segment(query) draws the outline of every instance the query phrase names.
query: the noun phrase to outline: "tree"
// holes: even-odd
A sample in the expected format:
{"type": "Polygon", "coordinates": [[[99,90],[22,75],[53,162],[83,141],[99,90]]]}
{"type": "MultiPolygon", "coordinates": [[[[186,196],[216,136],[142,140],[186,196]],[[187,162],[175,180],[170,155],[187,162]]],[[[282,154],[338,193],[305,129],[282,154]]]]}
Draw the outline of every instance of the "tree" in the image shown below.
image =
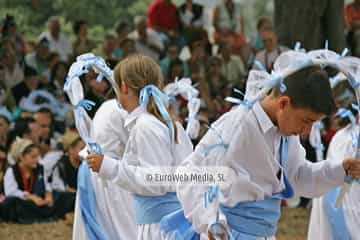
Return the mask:
{"type": "Polygon", "coordinates": [[[329,42],[329,48],[338,52],[342,51],[345,45],[344,28],[344,0],[274,0],[274,25],[279,38],[279,42],[284,45],[288,46],[292,48],[298,40],[306,50],[323,48],[326,40],[329,42]]]}

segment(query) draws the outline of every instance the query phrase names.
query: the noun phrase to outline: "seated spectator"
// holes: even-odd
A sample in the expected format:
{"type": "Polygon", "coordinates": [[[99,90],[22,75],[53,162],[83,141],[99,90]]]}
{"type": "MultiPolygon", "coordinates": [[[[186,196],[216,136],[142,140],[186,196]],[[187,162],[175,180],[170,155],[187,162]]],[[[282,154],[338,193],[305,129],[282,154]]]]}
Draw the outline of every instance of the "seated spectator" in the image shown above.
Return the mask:
{"type": "Polygon", "coordinates": [[[345,10],[345,22],[346,30],[348,31],[347,36],[347,42],[351,50],[352,54],[358,57],[360,56],[360,25],[360,0],[354,0],[353,2],[346,5],[345,10]]]}
{"type": "Polygon", "coordinates": [[[58,17],[52,16],[48,21],[48,31],[44,32],[40,35],[39,39],[46,38],[49,42],[49,47],[51,52],[55,52],[59,54],[61,60],[66,62],[71,59],[70,58],[72,54],[73,50],[68,38],[61,31],[61,26],[60,21],[58,17]]]}
{"type": "Polygon", "coordinates": [[[193,31],[198,31],[199,29],[203,29],[204,25],[204,11],[202,6],[193,2],[192,0],[186,0],[179,8],[179,15],[181,24],[185,35],[187,40],[191,39],[193,31]]]}
{"type": "MultiPolygon", "coordinates": [[[[284,46],[280,46],[278,43],[278,39],[276,33],[272,31],[263,31],[262,33],[262,37],[264,45],[264,50],[261,51],[256,54],[255,60],[259,61],[268,72],[270,73],[273,68],[273,65],[277,58],[280,54],[289,50],[288,48],[284,46]]],[[[258,69],[256,65],[254,65],[253,68],[258,69]]]]}
{"type": "MultiPolygon", "coordinates": [[[[40,142],[40,128],[36,121],[31,117],[26,116],[28,117],[22,117],[16,120],[15,123],[14,127],[9,133],[9,143],[12,144],[18,136],[19,137],[23,139],[29,140],[35,144],[39,144],[40,142]]],[[[11,155],[8,156],[8,161],[10,165],[14,165],[16,160],[17,159],[13,159],[11,155]]]]}
{"type": "Polygon", "coordinates": [[[219,45],[219,49],[220,57],[222,61],[222,74],[224,77],[227,83],[232,85],[232,86],[244,91],[245,89],[246,71],[242,60],[239,56],[231,54],[231,48],[228,43],[224,42],[219,45]]]}
{"type": "MultiPolygon", "coordinates": [[[[115,28],[116,34],[116,39],[118,47],[119,47],[121,42],[125,39],[129,37],[128,36],[131,32],[132,30],[130,24],[126,21],[121,21],[117,23],[115,28]]],[[[121,49],[119,48],[119,54],[121,57],[121,49]]]]}
{"type": "Polygon", "coordinates": [[[49,42],[46,38],[42,38],[44,39],[39,40],[36,45],[35,48],[35,52],[30,53],[25,56],[25,64],[30,67],[31,67],[40,75],[46,78],[45,84],[49,81],[50,75],[50,70],[48,62],[49,57],[50,53],[49,48],[49,42]]]}
{"type": "Polygon", "coordinates": [[[240,3],[236,3],[232,0],[222,0],[220,4],[214,9],[213,23],[215,30],[214,37],[215,43],[222,42],[228,42],[235,54],[240,54],[241,49],[245,43],[244,30],[244,23],[240,3]]]}
{"type": "Polygon", "coordinates": [[[20,101],[23,97],[27,97],[31,92],[32,91],[38,89],[40,81],[36,71],[32,68],[28,66],[25,66],[25,70],[24,73],[25,77],[24,81],[18,84],[12,88],[12,95],[13,95],[17,105],[20,101]]]}
{"type": "Polygon", "coordinates": [[[147,12],[147,24],[148,28],[152,29],[158,33],[164,43],[166,44],[171,41],[175,42],[181,49],[185,44],[185,40],[180,34],[180,21],[179,16],[176,5],[170,0],[154,0],[149,6],[147,12]]]}
{"type": "Polygon", "coordinates": [[[5,149],[9,148],[8,147],[8,137],[10,125],[12,118],[11,113],[4,107],[0,109],[0,147],[2,147],[5,149]]]}
{"type": "Polygon", "coordinates": [[[73,47],[73,52],[74,56],[73,59],[75,60],[77,56],[89,52],[93,49],[95,48],[95,44],[92,40],[88,38],[88,23],[87,21],[82,19],[82,20],[75,21],[74,25],[73,26],[73,31],[76,36],[76,38],[72,45],[73,47]]]}
{"type": "Polygon", "coordinates": [[[23,223],[29,223],[43,221],[47,221],[53,219],[63,218],[66,213],[72,210],[72,206],[61,197],[54,198],[50,185],[45,177],[43,167],[38,163],[40,156],[39,148],[29,140],[17,138],[11,148],[11,154],[16,161],[15,165],[7,169],[4,179],[4,187],[6,198],[1,204],[0,209],[3,220],[7,221],[23,223]]]}
{"type": "Polygon", "coordinates": [[[147,12],[147,21],[148,27],[155,30],[155,31],[163,33],[167,35],[172,35],[179,30],[180,23],[176,5],[170,0],[154,0],[149,6],[147,12]]]}
{"type": "MultiPolygon", "coordinates": [[[[0,146],[0,204],[5,200],[4,183],[4,178],[7,167],[8,166],[7,161],[7,149],[2,146],[0,146]]],[[[1,215],[0,218],[1,220],[1,215]]]]}
{"type": "Polygon", "coordinates": [[[167,76],[163,76],[165,77],[165,85],[169,83],[173,82],[177,79],[179,80],[184,77],[184,75],[183,62],[178,58],[176,58],[176,59],[170,62],[169,70],[169,74],[167,76]]]}
{"type": "Polygon", "coordinates": [[[136,16],[134,22],[136,27],[135,31],[129,34],[129,38],[133,39],[135,42],[135,48],[137,52],[150,57],[156,61],[159,61],[161,54],[164,49],[164,46],[162,42],[160,37],[151,29],[147,29],[146,26],[146,18],[143,16],[136,16]]]}
{"type": "Polygon", "coordinates": [[[115,35],[111,34],[106,34],[104,40],[103,44],[101,45],[100,49],[97,49],[98,54],[104,58],[106,62],[107,62],[111,65],[116,65],[120,58],[122,57],[123,53],[121,46],[119,49],[119,47],[115,35]]]}
{"type": "Polygon", "coordinates": [[[33,114],[33,118],[34,118],[39,127],[39,132],[40,142],[41,144],[45,144],[50,146],[55,147],[57,143],[56,142],[52,134],[53,134],[52,129],[54,123],[53,114],[48,108],[41,108],[40,110],[33,114]]]}
{"type": "Polygon", "coordinates": [[[60,192],[70,192],[75,193],[77,186],[77,176],[78,170],[81,160],[79,153],[85,146],[84,142],[81,139],[77,132],[73,130],[67,129],[64,135],[60,137],[59,142],[62,146],[64,150],[64,154],[62,156],[51,168],[48,176],[53,190],[60,192]]]}
{"type": "MultiPolygon", "coordinates": [[[[167,53],[165,57],[160,61],[160,65],[162,72],[164,76],[168,76],[169,72],[170,63],[175,60],[178,59],[179,55],[179,50],[178,46],[174,43],[170,42],[167,48],[167,53]]],[[[189,77],[189,68],[187,63],[186,62],[182,62],[183,64],[183,76],[185,77],[189,77]]]]}
{"type": "Polygon", "coordinates": [[[24,71],[19,62],[17,61],[16,54],[15,50],[10,47],[5,48],[1,49],[0,56],[0,65],[2,65],[4,69],[4,77],[3,81],[7,89],[10,89],[24,80],[24,71]]]}
{"type": "Polygon", "coordinates": [[[4,21],[3,27],[2,30],[2,39],[7,39],[13,42],[13,45],[15,52],[16,57],[18,62],[22,62],[26,51],[25,42],[23,36],[18,32],[17,27],[14,16],[8,15],[7,15],[4,21]]]}
{"type": "Polygon", "coordinates": [[[252,45],[256,52],[263,49],[264,47],[263,41],[262,38],[262,32],[265,31],[273,30],[272,21],[270,18],[266,17],[262,17],[258,19],[256,27],[257,29],[256,35],[253,37],[252,41],[252,45]]]}
{"type": "Polygon", "coordinates": [[[63,99],[64,97],[64,89],[63,91],[64,84],[66,80],[68,69],[67,63],[59,61],[52,68],[50,74],[50,82],[46,89],[53,94],[58,98],[63,99]]]}
{"type": "Polygon", "coordinates": [[[189,68],[191,76],[191,78],[193,82],[197,82],[193,75],[194,73],[199,74],[203,77],[204,77],[207,70],[205,66],[207,61],[207,57],[208,57],[206,53],[204,43],[201,39],[198,39],[191,42],[189,48],[191,55],[190,59],[188,61],[189,68]]]}
{"type": "MultiPolygon", "coordinates": [[[[123,59],[132,54],[136,52],[135,41],[129,38],[125,38],[120,44],[120,49],[121,47],[122,51],[121,59],[123,59]]],[[[113,64],[110,65],[115,67],[117,63],[113,64]]]]}

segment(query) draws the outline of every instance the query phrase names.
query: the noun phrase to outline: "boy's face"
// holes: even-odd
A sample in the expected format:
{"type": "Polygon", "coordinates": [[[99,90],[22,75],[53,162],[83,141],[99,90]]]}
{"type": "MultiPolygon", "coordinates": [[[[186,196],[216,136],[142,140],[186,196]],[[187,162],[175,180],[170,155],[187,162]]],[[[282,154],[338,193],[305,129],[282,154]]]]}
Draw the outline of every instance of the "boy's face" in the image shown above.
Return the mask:
{"type": "Polygon", "coordinates": [[[295,135],[306,135],[310,133],[313,123],[325,117],[325,115],[321,113],[317,113],[305,108],[297,108],[293,107],[291,103],[291,99],[287,96],[281,96],[277,99],[279,108],[276,115],[276,119],[279,130],[281,134],[286,136],[295,135]]]}

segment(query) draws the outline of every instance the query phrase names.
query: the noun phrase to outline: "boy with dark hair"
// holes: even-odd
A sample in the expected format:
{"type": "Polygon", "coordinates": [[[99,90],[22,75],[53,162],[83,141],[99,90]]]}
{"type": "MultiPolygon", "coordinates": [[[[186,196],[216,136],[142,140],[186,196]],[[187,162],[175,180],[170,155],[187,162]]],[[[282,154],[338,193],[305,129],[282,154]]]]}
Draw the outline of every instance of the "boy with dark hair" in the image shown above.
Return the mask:
{"type": "Polygon", "coordinates": [[[333,99],[327,73],[316,66],[310,66],[297,71],[284,79],[283,83],[286,87],[285,91],[281,92],[279,87],[275,87],[270,93],[251,107],[241,106],[225,114],[211,126],[212,127],[202,139],[194,151],[184,162],[184,166],[195,168],[199,166],[225,166],[232,170],[235,177],[226,180],[226,184],[221,186],[221,202],[217,199],[208,204],[204,204],[204,192],[208,192],[209,188],[189,185],[178,185],[177,194],[184,210],[185,216],[191,222],[195,232],[207,235],[208,228],[215,220],[220,205],[222,216],[225,220],[221,225],[233,234],[234,239],[275,239],[276,228],[280,215],[280,199],[293,197],[294,192],[298,195],[312,198],[320,195],[329,190],[342,184],[346,173],[357,179],[360,175],[360,161],[350,158],[338,163],[327,161],[312,163],[306,160],[304,150],[300,143],[299,136],[310,132],[313,123],[321,119],[335,111],[335,103],[333,99]],[[212,146],[223,146],[228,143],[226,149],[219,147],[208,150],[212,146]]]}

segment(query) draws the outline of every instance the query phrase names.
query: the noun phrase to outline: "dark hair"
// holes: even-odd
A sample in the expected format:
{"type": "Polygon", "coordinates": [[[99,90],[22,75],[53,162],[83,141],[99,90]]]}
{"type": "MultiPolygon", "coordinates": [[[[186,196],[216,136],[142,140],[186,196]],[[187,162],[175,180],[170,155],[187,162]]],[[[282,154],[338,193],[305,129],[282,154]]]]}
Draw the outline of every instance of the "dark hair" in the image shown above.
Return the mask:
{"type": "Polygon", "coordinates": [[[117,34],[120,34],[124,29],[129,28],[131,27],[129,23],[125,21],[120,21],[122,22],[118,22],[116,25],[115,30],[117,34]]]}
{"type": "Polygon", "coordinates": [[[21,118],[16,121],[15,124],[14,128],[10,131],[9,136],[9,143],[12,143],[15,139],[17,136],[22,137],[26,134],[32,133],[31,132],[31,130],[29,126],[30,123],[34,123],[35,121],[32,117],[28,117],[26,118],[21,118]]]}
{"type": "Polygon", "coordinates": [[[31,77],[36,76],[38,75],[37,71],[33,68],[27,65],[25,65],[24,74],[24,76],[28,78],[31,77]]]}
{"type": "Polygon", "coordinates": [[[286,91],[283,93],[280,92],[280,86],[275,87],[272,93],[274,96],[285,95],[290,97],[292,106],[296,108],[304,108],[312,111],[318,113],[329,115],[336,111],[336,107],[332,92],[329,81],[329,77],[326,71],[321,69],[319,66],[310,66],[297,71],[285,78],[283,82],[286,87],[286,91]]]}
{"type": "MultiPolygon", "coordinates": [[[[64,66],[66,70],[68,69],[68,65],[64,62],[62,61],[57,62],[51,69],[50,76],[50,82],[54,82],[56,74],[57,74],[57,72],[61,66],[64,66]]],[[[65,83],[65,80],[64,81],[65,83]]]]}
{"type": "Polygon", "coordinates": [[[78,34],[80,31],[81,26],[83,25],[87,25],[88,23],[86,20],[82,19],[75,21],[73,25],[73,32],[76,34],[78,34]]]}
{"type": "Polygon", "coordinates": [[[9,27],[12,26],[16,26],[15,17],[12,15],[7,14],[4,21],[3,25],[3,29],[2,32],[3,36],[4,36],[8,35],[9,27]]]}
{"type": "Polygon", "coordinates": [[[4,119],[9,125],[11,122],[6,116],[2,115],[0,115],[0,118],[4,119]]]}
{"type": "Polygon", "coordinates": [[[52,123],[54,122],[54,121],[53,117],[54,119],[53,113],[49,108],[43,107],[39,109],[35,114],[40,113],[49,115],[50,118],[52,123]]]}
{"type": "Polygon", "coordinates": [[[22,155],[24,155],[29,153],[33,150],[31,149],[38,148],[39,148],[39,146],[35,144],[31,144],[25,148],[21,154],[22,155]]]}
{"type": "MultiPolygon", "coordinates": [[[[266,17],[260,17],[257,22],[256,27],[257,31],[258,30],[267,22],[270,22],[272,25],[272,20],[270,18],[266,17]]],[[[270,30],[272,29],[268,29],[266,30],[270,30]]]]}

